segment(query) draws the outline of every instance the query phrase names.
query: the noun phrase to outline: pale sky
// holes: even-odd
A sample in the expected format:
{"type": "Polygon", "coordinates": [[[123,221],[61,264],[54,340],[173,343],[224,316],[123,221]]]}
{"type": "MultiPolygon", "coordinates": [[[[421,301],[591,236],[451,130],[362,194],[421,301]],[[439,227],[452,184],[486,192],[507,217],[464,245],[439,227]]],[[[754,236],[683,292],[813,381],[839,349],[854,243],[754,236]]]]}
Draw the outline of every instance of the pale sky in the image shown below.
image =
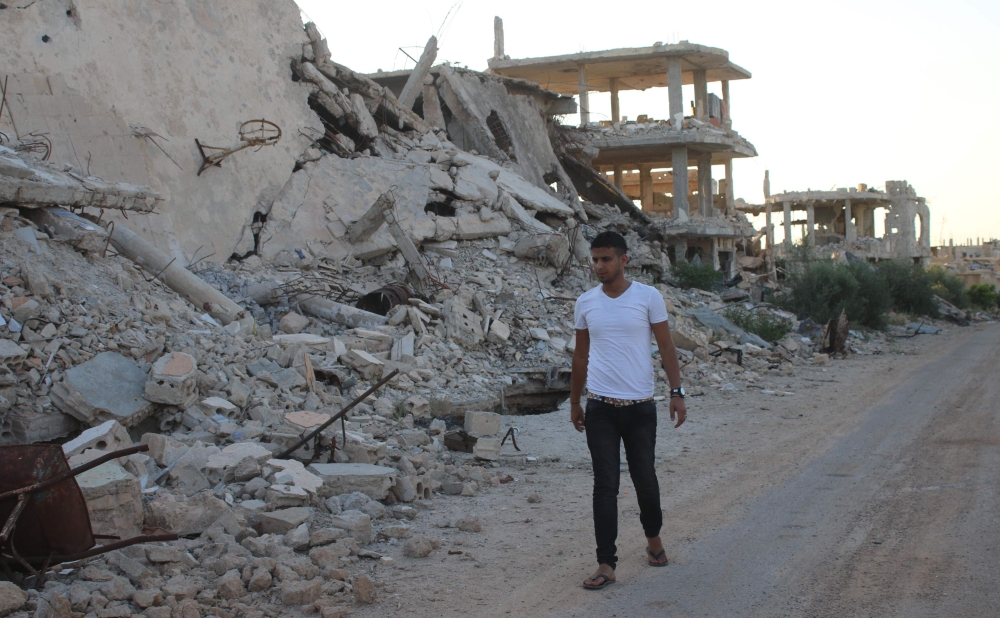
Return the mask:
{"type": "MultiPolygon", "coordinates": [[[[513,59],[684,41],[728,50],[731,61],[750,71],[753,79],[731,82],[733,128],[757,147],[758,158],[734,160],[734,194],[753,204],[763,202],[763,170],[770,169],[771,192],[856,186],[859,182],[882,188],[886,180],[908,180],[931,206],[931,243],[1000,236],[1000,205],[993,166],[1000,163],[1000,119],[994,109],[1000,98],[1000,1],[973,0],[944,2],[867,0],[832,3],[718,0],[704,4],[510,1],[499,3],[446,0],[401,1],[387,0],[371,5],[313,0],[296,0],[306,16],[314,20],[327,38],[335,61],[361,72],[410,68],[414,65],[397,47],[417,58],[430,35],[439,35],[439,60],[484,71],[493,52],[493,16],[504,20],[506,54],[513,59]]],[[[631,119],[643,113],[655,118],[668,117],[666,88],[621,94],[621,113],[631,119]]],[[[607,93],[591,93],[592,121],[608,117],[611,105],[607,93]]],[[[576,116],[566,116],[565,123],[577,123],[576,116]]],[[[709,90],[721,93],[717,82],[709,90]]]]}

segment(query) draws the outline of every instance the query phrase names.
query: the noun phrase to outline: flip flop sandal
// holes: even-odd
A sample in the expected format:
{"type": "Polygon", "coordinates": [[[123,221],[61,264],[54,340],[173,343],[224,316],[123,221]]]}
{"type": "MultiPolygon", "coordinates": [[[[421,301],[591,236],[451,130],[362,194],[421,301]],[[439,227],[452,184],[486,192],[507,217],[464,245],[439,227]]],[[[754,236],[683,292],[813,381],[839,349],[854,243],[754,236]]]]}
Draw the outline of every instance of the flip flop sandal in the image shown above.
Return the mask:
{"type": "Polygon", "coordinates": [[[646,550],[645,550],[650,559],[649,562],[650,566],[658,567],[662,567],[667,566],[668,562],[666,559],[665,550],[662,550],[654,555],[651,550],[647,546],[646,550]],[[664,559],[663,563],[659,562],[655,562],[661,559],[664,559]]]}
{"type": "Polygon", "coordinates": [[[596,581],[603,578],[603,581],[599,584],[590,585],[585,581],[583,585],[584,588],[590,590],[598,590],[606,587],[616,582],[614,580],[610,579],[610,577],[604,574],[598,574],[587,581],[596,581]]]}

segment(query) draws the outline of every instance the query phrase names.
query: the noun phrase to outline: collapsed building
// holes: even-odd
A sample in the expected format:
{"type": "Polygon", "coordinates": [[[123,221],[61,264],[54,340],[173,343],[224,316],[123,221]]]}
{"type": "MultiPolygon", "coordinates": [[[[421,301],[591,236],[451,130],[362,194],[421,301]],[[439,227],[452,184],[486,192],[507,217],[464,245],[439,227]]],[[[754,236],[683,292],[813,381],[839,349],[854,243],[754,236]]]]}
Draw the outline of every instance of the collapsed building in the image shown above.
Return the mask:
{"type": "Polygon", "coordinates": [[[872,261],[890,259],[906,259],[925,266],[930,263],[930,213],[925,198],[919,197],[907,181],[886,181],[884,192],[862,183],[855,187],[823,191],[812,190],[784,192],[770,195],[769,175],[765,174],[765,203],[761,205],[741,203],[736,207],[743,213],[765,216],[764,232],[771,258],[786,256],[793,245],[793,227],[799,226],[802,243],[823,255],[850,253],[857,258],[872,261]],[[784,241],[779,244],[775,244],[775,224],[771,218],[775,212],[781,213],[784,241]],[[884,235],[876,238],[875,223],[880,208],[884,218],[884,235]],[[793,219],[794,213],[803,213],[805,218],[793,219]]]}
{"type": "Polygon", "coordinates": [[[978,238],[974,241],[970,238],[964,243],[956,244],[951,240],[948,245],[935,246],[931,248],[932,256],[931,263],[945,268],[951,273],[959,277],[965,283],[966,287],[979,284],[987,284],[997,288],[1000,284],[1000,240],[978,238]]]}

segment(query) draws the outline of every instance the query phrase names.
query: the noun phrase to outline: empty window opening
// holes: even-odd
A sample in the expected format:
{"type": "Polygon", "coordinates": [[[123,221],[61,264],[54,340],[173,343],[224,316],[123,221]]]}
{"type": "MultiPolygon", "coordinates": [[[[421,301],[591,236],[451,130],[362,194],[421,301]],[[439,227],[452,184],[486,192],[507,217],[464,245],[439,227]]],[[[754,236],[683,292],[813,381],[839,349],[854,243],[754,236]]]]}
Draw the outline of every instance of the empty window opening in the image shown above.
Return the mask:
{"type": "Polygon", "coordinates": [[[493,136],[497,147],[509,157],[512,162],[517,162],[512,141],[509,134],[503,124],[495,110],[492,110],[486,120],[487,125],[493,136]]]}

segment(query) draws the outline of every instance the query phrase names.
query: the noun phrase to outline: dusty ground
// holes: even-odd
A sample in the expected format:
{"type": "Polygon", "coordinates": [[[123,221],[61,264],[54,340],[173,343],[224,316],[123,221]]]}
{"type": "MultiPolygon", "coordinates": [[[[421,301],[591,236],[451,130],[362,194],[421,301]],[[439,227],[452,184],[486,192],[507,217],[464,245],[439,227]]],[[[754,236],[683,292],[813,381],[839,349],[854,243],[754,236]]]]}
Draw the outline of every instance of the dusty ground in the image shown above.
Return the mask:
{"type": "MultiPolygon", "coordinates": [[[[358,609],[356,616],[377,616],[393,609],[415,616],[433,616],[576,615],[600,601],[609,612],[619,607],[618,593],[624,593],[651,577],[642,552],[644,544],[630,480],[623,472],[618,577],[620,583],[601,593],[582,590],[579,582],[595,568],[590,500],[591,480],[585,439],[568,424],[568,408],[546,415],[504,418],[505,426],[512,423],[520,428],[519,444],[526,454],[538,457],[541,463],[508,467],[516,481],[473,498],[435,498],[416,523],[430,535],[442,541],[442,548],[423,560],[403,557],[399,546],[383,545],[379,550],[393,557],[393,564],[372,566],[377,579],[386,583],[377,605],[358,609]],[[481,534],[466,533],[436,525],[465,514],[476,514],[484,525],[481,534]],[[532,504],[526,498],[537,492],[543,501],[532,504]]],[[[668,424],[666,405],[661,405],[658,447],[658,465],[665,517],[663,539],[675,570],[691,564],[700,543],[715,532],[737,522],[762,495],[798,476],[810,462],[825,455],[842,439],[856,431],[879,403],[946,351],[957,354],[973,342],[1000,332],[994,326],[982,325],[931,336],[896,341],[884,355],[852,356],[829,367],[797,366],[795,377],[766,377],[759,386],[792,395],[766,395],[754,387],[727,395],[705,387],[703,395],[689,399],[689,421],[677,431],[668,424]]],[[[816,611],[857,586],[856,573],[895,569],[885,557],[869,556],[866,563],[840,575],[842,584],[803,600],[816,611]]],[[[841,611],[857,607],[849,601],[836,602],[841,611]]],[[[870,513],[876,520],[890,515],[870,513]]],[[[656,574],[670,576],[670,567],[656,574]]],[[[653,602],[647,609],[667,606],[653,602]]],[[[752,539],[754,529],[743,531],[752,539]]]]}

